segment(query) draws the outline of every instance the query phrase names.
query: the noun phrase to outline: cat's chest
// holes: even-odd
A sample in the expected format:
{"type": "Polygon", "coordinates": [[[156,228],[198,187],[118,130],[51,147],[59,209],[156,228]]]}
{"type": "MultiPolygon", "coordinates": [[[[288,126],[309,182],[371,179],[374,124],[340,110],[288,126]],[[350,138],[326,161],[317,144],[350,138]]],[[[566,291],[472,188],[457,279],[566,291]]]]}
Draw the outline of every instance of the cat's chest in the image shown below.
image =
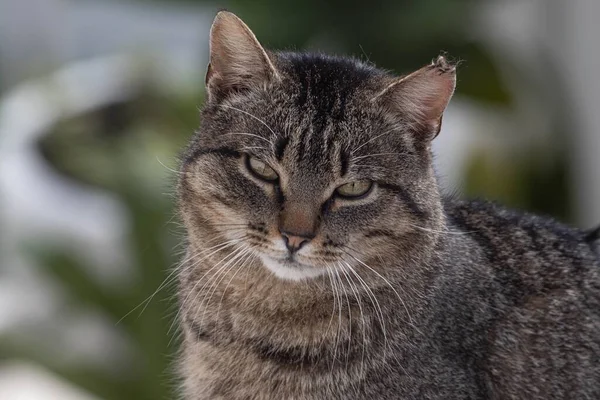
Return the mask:
{"type": "Polygon", "coordinates": [[[365,364],[351,364],[343,368],[313,368],[309,365],[287,365],[285,360],[263,359],[249,355],[243,351],[230,349],[225,351],[206,344],[198,344],[188,351],[187,368],[193,374],[186,374],[194,380],[188,382],[188,387],[195,388],[195,399],[293,399],[313,400],[322,399],[426,399],[476,398],[477,387],[461,370],[456,369],[439,359],[431,363],[432,354],[415,362],[414,358],[404,363],[375,363],[365,360],[365,364]]]}
{"type": "Polygon", "coordinates": [[[363,337],[358,325],[352,333],[349,326],[337,328],[338,340],[326,341],[317,346],[310,346],[299,341],[290,342],[285,347],[271,337],[228,336],[214,337],[215,332],[187,332],[186,337],[186,363],[195,373],[197,390],[207,394],[205,398],[216,398],[239,399],[246,398],[269,399],[277,398],[320,399],[353,399],[376,398],[382,399],[415,398],[431,399],[446,398],[459,398],[474,389],[465,374],[437,352],[435,344],[417,333],[413,335],[395,331],[388,325],[385,335],[380,331],[377,336],[372,333],[363,337]]]}

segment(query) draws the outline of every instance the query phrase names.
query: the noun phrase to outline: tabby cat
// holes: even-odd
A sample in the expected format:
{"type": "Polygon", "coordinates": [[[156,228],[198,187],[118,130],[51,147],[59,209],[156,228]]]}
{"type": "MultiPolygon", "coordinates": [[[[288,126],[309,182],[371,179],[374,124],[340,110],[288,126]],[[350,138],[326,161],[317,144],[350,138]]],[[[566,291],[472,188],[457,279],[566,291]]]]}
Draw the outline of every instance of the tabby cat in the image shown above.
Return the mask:
{"type": "Polygon", "coordinates": [[[265,51],[247,26],[233,14],[223,11],[217,15],[210,32],[210,62],[206,78],[207,98],[201,114],[201,126],[183,157],[178,188],[180,213],[187,231],[187,255],[178,271],[182,344],[180,363],[184,399],[600,399],[600,262],[597,248],[598,232],[585,233],[547,218],[509,210],[491,203],[458,201],[441,195],[432,165],[431,142],[440,131],[442,115],[455,89],[455,67],[443,57],[409,75],[398,77],[356,60],[317,54],[265,51]]]}

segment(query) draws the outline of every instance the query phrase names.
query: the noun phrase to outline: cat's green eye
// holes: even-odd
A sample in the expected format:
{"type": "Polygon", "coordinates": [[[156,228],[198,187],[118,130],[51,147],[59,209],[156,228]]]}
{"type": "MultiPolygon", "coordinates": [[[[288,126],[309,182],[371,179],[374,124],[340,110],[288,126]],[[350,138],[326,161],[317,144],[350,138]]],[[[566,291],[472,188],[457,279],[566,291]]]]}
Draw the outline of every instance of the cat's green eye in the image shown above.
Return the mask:
{"type": "Polygon", "coordinates": [[[278,176],[275,170],[262,161],[252,156],[248,156],[246,164],[248,169],[257,177],[266,181],[272,182],[277,180],[278,176]]]}
{"type": "Polygon", "coordinates": [[[336,190],[336,192],[339,196],[347,198],[357,198],[362,197],[369,193],[373,185],[371,181],[365,180],[361,180],[348,183],[338,187],[336,190]]]}

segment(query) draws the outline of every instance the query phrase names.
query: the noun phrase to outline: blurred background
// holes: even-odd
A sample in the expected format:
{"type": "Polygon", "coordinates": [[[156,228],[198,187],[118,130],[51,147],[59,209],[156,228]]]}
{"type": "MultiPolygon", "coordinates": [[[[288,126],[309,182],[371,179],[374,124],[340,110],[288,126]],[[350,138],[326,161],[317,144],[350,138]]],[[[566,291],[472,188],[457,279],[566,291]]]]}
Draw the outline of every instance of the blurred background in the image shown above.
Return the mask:
{"type": "Polygon", "coordinates": [[[443,131],[435,142],[437,168],[445,191],[467,197],[483,197],[551,216],[586,229],[600,223],[600,57],[598,44],[600,4],[597,0],[480,0],[288,1],[276,0],[212,2],[199,0],[0,0],[0,400],[173,399],[177,388],[172,369],[178,340],[172,324],[175,312],[174,291],[170,274],[181,255],[182,233],[172,208],[177,154],[199,124],[198,107],[202,104],[210,22],[218,9],[225,8],[238,14],[253,29],[262,44],[273,49],[305,49],[353,55],[400,74],[421,67],[443,51],[460,62],[458,90],[445,116],[443,131]]]}

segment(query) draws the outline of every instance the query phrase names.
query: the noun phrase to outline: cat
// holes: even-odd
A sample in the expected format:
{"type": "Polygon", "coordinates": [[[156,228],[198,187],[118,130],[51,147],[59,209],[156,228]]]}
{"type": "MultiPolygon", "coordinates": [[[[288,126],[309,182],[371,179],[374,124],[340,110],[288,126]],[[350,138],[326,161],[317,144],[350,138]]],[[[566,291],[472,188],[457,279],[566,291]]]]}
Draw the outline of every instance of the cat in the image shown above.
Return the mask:
{"type": "Polygon", "coordinates": [[[177,206],[187,232],[187,254],[178,271],[180,321],[183,338],[179,365],[184,399],[600,399],[600,260],[597,252],[598,232],[583,232],[548,218],[509,210],[493,203],[446,198],[440,192],[432,164],[431,142],[440,131],[443,113],[455,89],[456,67],[444,57],[400,78],[357,60],[318,54],[266,51],[252,32],[236,15],[222,10],[216,17],[210,32],[210,62],[206,77],[207,98],[201,113],[201,125],[182,157],[177,206]]]}

